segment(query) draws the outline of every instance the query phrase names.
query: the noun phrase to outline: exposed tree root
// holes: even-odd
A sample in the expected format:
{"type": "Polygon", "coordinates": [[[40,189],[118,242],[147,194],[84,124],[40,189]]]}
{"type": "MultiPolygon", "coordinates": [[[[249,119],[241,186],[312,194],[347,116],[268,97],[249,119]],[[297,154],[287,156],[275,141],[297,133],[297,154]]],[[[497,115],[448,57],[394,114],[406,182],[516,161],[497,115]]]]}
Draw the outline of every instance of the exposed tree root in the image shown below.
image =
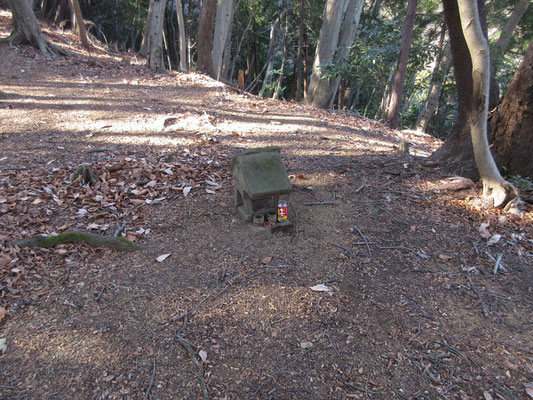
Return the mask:
{"type": "Polygon", "coordinates": [[[143,247],[125,238],[109,236],[87,232],[67,232],[54,236],[36,236],[26,239],[9,241],[8,244],[21,247],[39,247],[48,248],[53,247],[59,244],[70,243],[86,243],[94,247],[105,247],[112,248],[119,251],[133,251],[142,250],[143,247]]]}

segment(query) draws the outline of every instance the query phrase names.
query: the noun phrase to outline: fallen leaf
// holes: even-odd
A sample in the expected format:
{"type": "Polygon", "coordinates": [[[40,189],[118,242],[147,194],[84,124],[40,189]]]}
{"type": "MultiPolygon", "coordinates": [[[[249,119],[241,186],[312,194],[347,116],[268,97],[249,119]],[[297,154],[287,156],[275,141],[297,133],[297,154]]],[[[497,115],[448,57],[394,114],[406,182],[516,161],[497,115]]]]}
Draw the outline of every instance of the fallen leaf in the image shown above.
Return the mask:
{"type": "Polygon", "coordinates": [[[161,255],[155,259],[159,262],[162,262],[170,256],[172,254],[168,253],[170,254],[165,254],[161,255]]]}
{"type": "Polygon", "coordinates": [[[313,347],[313,343],[309,341],[303,341],[300,343],[300,347],[302,347],[304,349],[308,349],[313,347]]]}
{"type": "Polygon", "coordinates": [[[272,257],[267,257],[261,260],[261,264],[265,265],[269,263],[270,261],[271,263],[272,257]]]}
{"type": "Polygon", "coordinates": [[[533,383],[528,383],[530,384],[526,384],[525,387],[526,392],[532,399],[533,397],[533,383]]]}
{"type": "Polygon", "coordinates": [[[442,254],[438,256],[440,257],[439,258],[443,260],[449,260],[453,257],[446,255],[442,254]]]}
{"type": "Polygon", "coordinates": [[[0,350],[2,353],[3,355],[7,350],[6,340],[7,339],[4,338],[0,339],[0,350]]]}
{"type": "Polygon", "coordinates": [[[185,198],[188,194],[189,194],[192,189],[192,187],[188,186],[183,189],[183,194],[185,198]]]}
{"type": "Polygon", "coordinates": [[[5,317],[6,313],[6,309],[4,307],[0,307],[0,321],[5,317]]]}
{"type": "Polygon", "coordinates": [[[11,261],[11,257],[8,256],[3,254],[0,254],[0,267],[4,267],[8,265],[11,261]]]}
{"type": "Polygon", "coordinates": [[[479,230],[480,233],[483,238],[488,239],[492,236],[491,235],[487,228],[488,228],[489,224],[488,222],[481,224],[479,230]]]}
{"type": "Polygon", "coordinates": [[[200,350],[199,353],[198,353],[203,362],[206,362],[207,358],[207,354],[204,350],[200,350]]]}
{"type": "Polygon", "coordinates": [[[483,393],[485,400],[493,400],[493,398],[491,394],[487,391],[484,391],[483,393]]]}
{"type": "Polygon", "coordinates": [[[502,236],[499,234],[495,234],[491,236],[487,243],[487,246],[490,246],[494,244],[498,243],[502,236]]]}
{"type": "Polygon", "coordinates": [[[331,290],[331,288],[326,286],[327,285],[322,284],[318,284],[309,288],[311,289],[311,290],[319,292],[330,292],[331,290]]]}

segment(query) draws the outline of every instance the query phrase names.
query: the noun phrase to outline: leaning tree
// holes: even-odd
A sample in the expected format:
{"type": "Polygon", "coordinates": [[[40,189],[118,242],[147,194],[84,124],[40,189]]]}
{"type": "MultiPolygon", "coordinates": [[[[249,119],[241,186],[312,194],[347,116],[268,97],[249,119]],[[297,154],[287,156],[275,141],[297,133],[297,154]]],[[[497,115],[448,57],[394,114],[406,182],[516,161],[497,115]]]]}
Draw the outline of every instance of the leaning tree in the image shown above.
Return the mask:
{"type": "Polygon", "coordinates": [[[23,0],[7,0],[13,16],[13,31],[9,37],[0,39],[0,43],[5,41],[11,45],[18,45],[27,43],[39,49],[42,53],[48,57],[55,54],[59,54],[68,55],[67,51],[45,39],[41,31],[37,20],[29,1],[23,0]]]}

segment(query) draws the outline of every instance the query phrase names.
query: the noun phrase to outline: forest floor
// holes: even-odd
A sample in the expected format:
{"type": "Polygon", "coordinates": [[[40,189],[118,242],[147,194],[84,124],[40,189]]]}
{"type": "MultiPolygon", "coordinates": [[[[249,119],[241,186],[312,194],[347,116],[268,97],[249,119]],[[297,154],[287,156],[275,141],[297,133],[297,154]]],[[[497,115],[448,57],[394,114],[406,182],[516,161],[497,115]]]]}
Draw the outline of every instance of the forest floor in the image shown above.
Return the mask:
{"type": "MultiPolygon", "coordinates": [[[[44,58],[32,48],[0,45],[0,399],[9,399],[510,399],[533,397],[533,214],[531,208],[520,216],[477,207],[480,186],[459,191],[439,189],[446,175],[423,161],[441,143],[423,133],[392,131],[376,122],[347,114],[314,109],[295,103],[257,98],[198,74],[152,73],[133,54],[117,53],[95,46],[90,54],[76,46],[74,35],[44,26],[48,38],[72,51],[72,57],[44,58]],[[244,148],[277,145],[294,186],[289,205],[290,230],[276,230],[243,222],[234,211],[231,166],[233,156],[244,148]],[[142,251],[126,253],[79,244],[64,244],[51,249],[17,248],[9,240],[73,230],[87,230],[112,236],[116,232],[146,246],[142,251]],[[93,186],[71,180],[74,170],[86,162],[100,178],[93,186]],[[412,142],[410,155],[397,151],[402,139],[412,142]]],[[[9,13],[0,9],[0,38],[11,30],[9,13]]]]}

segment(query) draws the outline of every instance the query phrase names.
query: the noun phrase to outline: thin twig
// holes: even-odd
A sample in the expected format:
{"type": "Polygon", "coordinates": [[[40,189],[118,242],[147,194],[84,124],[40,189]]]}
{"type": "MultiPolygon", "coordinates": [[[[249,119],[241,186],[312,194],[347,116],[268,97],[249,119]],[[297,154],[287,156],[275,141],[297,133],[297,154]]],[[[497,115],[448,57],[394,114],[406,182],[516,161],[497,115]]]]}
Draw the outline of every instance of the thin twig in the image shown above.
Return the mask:
{"type": "Polygon", "coordinates": [[[271,382],[275,377],[279,375],[285,370],[292,365],[298,361],[302,360],[309,353],[316,347],[312,346],[298,356],[293,359],[284,365],[279,369],[273,373],[270,377],[261,383],[257,388],[248,398],[249,399],[254,397],[260,390],[271,382]]]}
{"type": "MultiPolygon", "coordinates": [[[[227,279],[220,283],[214,288],[195,306],[191,309],[185,313],[181,315],[174,318],[174,320],[180,320],[191,314],[195,312],[208,300],[212,297],[214,293],[230,282],[233,278],[237,270],[240,266],[242,264],[244,253],[247,248],[251,246],[251,244],[245,245],[241,251],[239,263],[235,267],[227,279]]],[[[226,289],[217,294],[219,295],[222,294],[226,289]]]]}
{"type": "Polygon", "coordinates": [[[369,256],[370,259],[372,256],[370,247],[369,243],[366,238],[362,233],[357,227],[358,226],[354,226],[353,230],[352,228],[352,233],[354,233],[354,230],[361,236],[365,243],[366,244],[369,256]]]}
{"type": "Polygon", "coordinates": [[[204,400],[209,400],[209,395],[206,384],[204,378],[204,370],[202,362],[197,358],[196,353],[191,345],[186,339],[179,335],[177,328],[174,335],[180,344],[187,352],[189,356],[194,363],[198,369],[198,374],[196,374],[197,378],[199,379],[201,388],[202,388],[204,400]]]}
{"type": "Polygon", "coordinates": [[[147,390],[143,398],[143,400],[145,400],[149,398],[150,392],[154,381],[156,369],[156,360],[154,356],[153,361],[153,366],[151,379],[147,390]]]}
{"type": "Polygon", "coordinates": [[[296,267],[296,265],[264,265],[256,267],[262,269],[271,268],[278,268],[282,269],[285,268],[296,267]]]}
{"type": "Polygon", "coordinates": [[[353,256],[353,252],[350,250],[344,247],[334,243],[333,245],[338,248],[343,250],[347,252],[352,256],[353,256]]]}
{"type": "Polygon", "coordinates": [[[122,224],[121,226],[120,224],[114,233],[113,237],[118,237],[122,232],[125,228],[126,224],[122,224]]]}
{"type": "Polygon", "coordinates": [[[103,293],[106,288],[106,284],[102,285],[101,289],[96,297],[96,301],[99,302],[101,297],[103,293]]]}
{"type": "Polygon", "coordinates": [[[480,292],[475,285],[470,274],[468,270],[466,270],[466,275],[469,281],[471,288],[477,295],[481,304],[482,309],[485,316],[485,317],[489,318],[489,313],[487,308],[484,302],[482,294],[480,292]]]}
{"type": "Polygon", "coordinates": [[[304,204],[304,206],[308,206],[323,205],[336,205],[339,203],[336,201],[320,201],[318,202],[309,202],[304,204]]]}
{"type": "Polygon", "coordinates": [[[344,382],[344,384],[348,387],[352,389],[366,393],[375,394],[377,394],[377,392],[360,387],[355,385],[350,382],[344,382]]]}

